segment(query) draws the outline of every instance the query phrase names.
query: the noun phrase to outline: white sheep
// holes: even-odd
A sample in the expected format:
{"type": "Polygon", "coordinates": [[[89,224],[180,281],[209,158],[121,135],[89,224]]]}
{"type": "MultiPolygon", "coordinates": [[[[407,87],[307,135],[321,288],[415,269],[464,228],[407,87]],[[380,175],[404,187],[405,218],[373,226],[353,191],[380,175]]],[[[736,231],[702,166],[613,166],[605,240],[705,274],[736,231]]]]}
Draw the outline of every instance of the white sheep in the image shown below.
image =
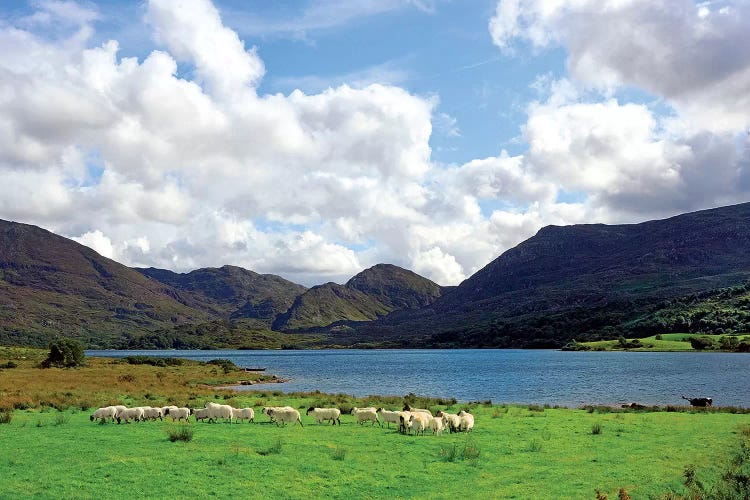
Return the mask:
{"type": "Polygon", "coordinates": [[[178,409],[178,407],[173,405],[169,405],[171,406],[166,406],[161,408],[162,414],[163,416],[167,416],[168,415],[173,411],[178,409]]]}
{"type": "Polygon", "coordinates": [[[308,416],[312,414],[313,418],[320,424],[325,420],[330,420],[332,425],[334,425],[338,422],[339,425],[341,425],[340,418],[341,413],[339,409],[335,408],[323,408],[311,407],[305,412],[308,416]]]}
{"type": "Polygon", "coordinates": [[[383,408],[379,408],[375,411],[379,414],[381,421],[387,423],[388,429],[391,423],[399,424],[400,422],[399,416],[401,412],[397,411],[390,411],[383,408]]]}
{"type": "Polygon", "coordinates": [[[193,413],[196,419],[196,423],[198,421],[206,420],[204,419],[209,419],[209,410],[205,408],[201,409],[194,409],[193,413]]]}
{"type": "Polygon", "coordinates": [[[411,426],[410,420],[411,412],[407,411],[400,411],[396,413],[398,413],[399,423],[399,432],[403,434],[407,434],[409,429],[411,426]]]}
{"type": "Polygon", "coordinates": [[[272,419],[272,421],[276,422],[277,426],[280,424],[284,426],[291,421],[291,423],[298,422],[303,428],[304,426],[301,420],[300,413],[296,409],[289,407],[282,408],[269,408],[269,415],[272,419]]]}
{"type": "Polygon", "coordinates": [[[460,431],[465,432],[469,432],[473,429],[474,425],[474,416],[471,414],[462,410],[457,414],[459,418],[459,423],[458,427],[460,431]]]}
{"type": "Polygon", "coordinates": [[[432,412],[430,410],[426,409],[413,408],[408,404],[406,404],[403,409],[403,411],[416,412],[426,413],[432,416],[432,412]]]}
{"type": "Polygon", "coordinates": [[[367,421],[371,421],[373,426],[376,422],[380,427],[382,427],[381,423],[380,423],[376,409],[372,407],[364,408],[358,408],[356,407],[351,410],[352,415],[356,416],[358,424],[362,424],[367,421]]]}
{"type": "Polygon", "coordinates": [[[119,425],[123,419],[127,424],[131,419],[137,422],[144,420],[144,413],[143,408],[138,407],[134,408],[126,408],[117,412],[116,417],[119,425]]]}
{"type": "Polygon", "coordinates": [[[410,427],[416,436],[418,434],[424,435],[425,429],[429,428],[433,417],[425,412],[412,412],[410,418],[409,417],[410,427]]]}
{"type": "Polygon", "coordinates": [[[273,410],[278,410],[293,409],[293,408],[289,406],[284,406],[286,407],[263,407],[262,412],[268,416],[269,416],[270,421],[272,424],[275,420],[272,414],[273,410]]]}
{"type": "Polygon", "coordinates": [[[189,408],[185,407],[179,408],[175,407],[171,408],[171,407],[166,409],[166,413],[165,416],[171,417],[173,422],[182,420],[189,421],[189,416],[192,414],[193,410],[189,408]]]}
{"type": "Polygon", "coordinates": [[[456,414],[452,414],[440,411],[437,415],[443,419],[444,425],[448,428],[451,433],[455,432],[459,432],[460,422],[460,417],[456,414]]]}
{"type": "Polygon", "coordinates": [[[441,435],[445,427],[444,419],[436,417],[431,419],[430,424],[430,428],[434,435],[441,435]]]}
{"type": "Polygon", "coordinates": [[[106,406],[108,407],[103,407],[96,410],[90,417],[90,421],[93,421],[100,418],[102,422],[103,421],[109,418],[113,421],[116,419],[117,409],[113,406],[106,406]]]}
{"type": "Polygon", "coordinates": [[[156,420],[157,418],[162,421],[162,413],[161,408],[155,408],[148,406],[146,407],[141,407],[144,412],[144,418],[150,420],[156,420]]]}
{"type": "Polygon", "coordinates": [[[254,408],[247,408],[237,409],[233,408],[233,413],[235,420],[242,420],[246,419],[250,422],[254,422],[254,408]]]}
{"type": "Polygon", "coordinates": [[[232,423],[233,417],[233,408],[229,405],[213,403],[213,402],[206,403],[206,407],[209,411],[209,422],[218,420],[220,418],[228,419],[230,424],[232,423]]]}

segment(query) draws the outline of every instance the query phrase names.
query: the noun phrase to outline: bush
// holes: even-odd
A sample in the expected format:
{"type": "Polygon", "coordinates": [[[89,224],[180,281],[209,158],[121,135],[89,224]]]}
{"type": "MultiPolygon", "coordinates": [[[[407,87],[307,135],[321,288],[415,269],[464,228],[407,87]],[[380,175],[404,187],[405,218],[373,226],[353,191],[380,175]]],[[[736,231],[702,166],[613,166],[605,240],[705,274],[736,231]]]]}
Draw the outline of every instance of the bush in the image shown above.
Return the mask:
{"type": "Polygon", "coordinates": [[[13,416],[12,410],[6,409],[2,411],[0,411],[0,424],[10,424],[12,420],[13,416]]]}
{"type": "Polygon", "coordinates": [[[184,364],[184,360],[180,358],[168,357],[160,357],[140,355],[134,356],[127,356],[123,358],[128,364],[137,365],[141,365],[143,364],[160,367],[175,366],[180,366],[184,364]]]}
{"type": "Polygon", "coordinates": [[[598,435],[602,433],[602,428],[600,423],[596,423],[592,425],[591,430],[591,434],[594,435],[598,435]]]}
{"type": "Polygon", "coordinates": [[[0,369],[11,369],[16,368],[19,366],[13,361],[8,361],[8,362],[2,365],[0,365],[0,369]]]}
{"type": "Polygon", "coordinates": [[[81,366],[85,364],[84,346],[78,341],[73,339],[60,339],[50,344],[50,351],[48,356],[42,363],[42,368],[48,368],[53,366],[69,368],[81,366]]]}
{"type": "Polygon", "coordinates": [[[194,431],[193,427],[190,425],[182,425],[177,427],[167,429],[166,431],[170,442],[182,441],[187,442],[191,441],[193,437],[194,431]]]}
{"type": "Polygon", "coordinates": [[[220,366],[223,370],[225,374],[235,371],[240,370],[231,360],[227,359],[214,359],[207,362],[207,364],[212,365],[220,366]]]}

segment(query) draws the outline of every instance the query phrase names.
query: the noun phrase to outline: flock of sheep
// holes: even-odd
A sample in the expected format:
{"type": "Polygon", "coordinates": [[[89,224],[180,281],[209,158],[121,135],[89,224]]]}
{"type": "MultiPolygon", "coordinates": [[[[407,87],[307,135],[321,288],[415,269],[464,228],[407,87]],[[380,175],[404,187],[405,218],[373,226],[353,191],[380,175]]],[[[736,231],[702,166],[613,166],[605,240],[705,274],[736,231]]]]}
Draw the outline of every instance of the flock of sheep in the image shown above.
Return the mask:
{"type": "MultiPolygon", "coordinates": [[[[463,410],[455,414],[438,411],[434,416],[430,410],[414,408],[407,405],[400,411],[392,411],[381,408],[354,408],[350,411],[360,425],[370,421],[372,425],[386,423],[389,428],[391,423],[397,424],[400,432],[406,434],[424,435],[425,430],[429,430],[435,435],[440,435],[447,428],[451,432],[470,432],[474,426],[474,416],[463,410]]],[[[236,409],[229,405],[207,402],[204,408],[194,410],[186,407],[169,406],[163,407],[140,407],[128,408],[124,406],[109,406],[97,409],[90,417],[91,421],[98,420],[102,421],[109,420],[126,423],[169,418],[173,421],[188,420],[192,414],[197,421],[207,420],[212,423],[222,419],[229,422],[246,420],[254,423],[254,408],[236,409]]],[[[289,406],[283,407],[264,407],[262,412],[269,417],[270,421],[279,425],[298,423],[304,427],[299,411],[289,406]]],[[[330,421],[332,425],[340,424],[341,411],[337,408],[324,408],[310,407],[305,414],[311,416],[319,423],[330,421]]]]}

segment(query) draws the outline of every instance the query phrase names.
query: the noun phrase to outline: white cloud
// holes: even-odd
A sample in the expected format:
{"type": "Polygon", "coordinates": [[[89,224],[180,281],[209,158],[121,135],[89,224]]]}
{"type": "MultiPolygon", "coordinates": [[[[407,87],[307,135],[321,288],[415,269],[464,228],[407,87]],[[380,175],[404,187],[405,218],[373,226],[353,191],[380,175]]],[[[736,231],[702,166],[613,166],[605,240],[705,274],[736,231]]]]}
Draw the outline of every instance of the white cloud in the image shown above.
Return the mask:
{"type": "Polygon", "coordinates": [[[111,240],[100,231],[96,230],[94,231],[85,233],[79,237],[72,237],[73,240],[81,244],[89,247],[105,257],[112,258],[114,257],[114,249],[111,240]]]}

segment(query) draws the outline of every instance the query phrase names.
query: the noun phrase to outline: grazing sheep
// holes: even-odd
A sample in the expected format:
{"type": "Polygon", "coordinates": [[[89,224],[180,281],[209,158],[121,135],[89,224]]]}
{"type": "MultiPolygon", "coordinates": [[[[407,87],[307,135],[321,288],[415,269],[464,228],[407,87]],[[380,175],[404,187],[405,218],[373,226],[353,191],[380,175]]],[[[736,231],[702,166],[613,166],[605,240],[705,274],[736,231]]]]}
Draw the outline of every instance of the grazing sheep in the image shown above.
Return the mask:
{"type": "Polygon", "coordinates": [[[144,420],[144,413],[143,408],[138,407],[134,408],[127,408],[123,410],[118,411],[116,415],[117,421],[119,425],[123,419],[127,425],[131,419],[137,422],[144,420]]]}
{"type": "Polygon", "coordinates": [[[115,405],[114,408],[115,408],[117,412],[127,409],[127,407],[123,405],[115,405]]]}
{"type": "Polygon", "coordinates": [[[250,422],[254,422],[254,408],[249,408],[235,409],[233,407],[233,414],[235,419],[239,421],[246,419],[250,422]]]}
{"type": "Polygon", "coordinates": [[[109,418],[113,421],[115,420],[117,413],[117,409],[113,406],[107,406],[109,407],[98,408],[90,417],[90,421],[93,421],[100,418],[102,422],[103,421],[109,418]]]}
{"type": "Polygon", "coordinates": [[[436,417],[430,420],[430,428],[434,435],[441,435],[445,427],[444,419],[436,417]]]}
{"type": "Polygon", "coordinates": [[[437,416],[442,418],[445,426],[449,429],[450,433],[459,432],[460,424],[460,417],[456,414],[452,414],[441,411],[437,412],[437,416]]]}
{"type": "Polygon", "coordinates": [[[278,410],[293,409],[293,408],[289,406],[284,406],[286,407],[263,407],[262,412],[262,413],[266,414],[269,418],[271,423],[275,422],[274,418],[272,414],[274,410],[278,410]]]}
{"type": "Polygon", "coordinates": [[[298,422],[303,428],[304,426],[301,421],[300,413],[296,409],[289,407],[283,408],[269,408],[269,415],[276,424],[284,426],[289,422],[293,423],[298,422]]]}
{"type": "Polygon", "coordinates": [[[375,411],[378,413],[381,420],[386,423],[388,428],[390,423],[400,424],[400,421],[399,417],[401,412],[397,411],[392,411],[386,410],[382,408],[379,408],[375,411]]]}
{"type": "Polygon", "coordinates": [[[196,422],[204,420],[209,419],[209,410],[205,408],[201,409],[194,409],[193,413],[196,419],[196,422]]]}
{"type": "Polygon", "coordinates": [[[403,409],[403,411],[415,412],[419,412],[426,413],[432,416],[432,412],[430,410],[426,409],[413,408],[408,404],[406,404],[403,409]]]}
{"type": "Polygon", "coordinates": [[[410,427],[410,422],[411,412],[407,411],[398,411],[399,425],[399,433],[407,434],[410,427]]]}
{"type": "Polygon", "coordinates": [[[153,420],[157,419],[162,420],[162,413],[161,408],[155,408],[149,406],[145,407],[141,407],[144,413],[144,419],[153,420]]]}
{"type": "Polygon", "coordinates": [[[683,395],[682,398],[689,401],[691,406],[696,407],[708,407],[712,406],[712,402],[713,402],[712,398],[708,397],[692,398],[688,398],[683,395]]]}
{"type": "Polygon", "coordinates": [[[178,409],[178,407],[173,405],[169,405],[171,406],[166,406],[161,408],[162,414],[162,415],[166,416],[170,414],[170,412],[178,409]]]}
{"type": "Polygon", "coordinates": [[[229,405],[213,403],[214,402],[207,402],[206,407],[209,411],[209,422],[216,421],[220,418],[228,419],[230,424],[232,423],[233,417],[233,408],[229,405]]]}
{"type": "Polygon", "coordinates": [[[424,435],[424,430],[431,426],[431,420],[434,420],[433,417],[423,412],[413,412],[409,419],[410,427],[416,436],[418,434],[424,435]]]}
{"type": "Polygon", "coordinates": [[[312,414],[313,418],[318,421],[319,424],[326,420],[330,420],[332,425],[338,424],[341,425],[340,418],[341,411],[337,408],[323,408],[311,407],[305,412],[308,416],[312,414]]]}
{"type": "Polygon", "coordinates": [[[473,429],[474,423],[474,416],[471,414],[462,410],[458,413],[459,421],[459,431],[464,432],[469,432],[473,429]]]}
{"type": "Polygon", "coordinates": [[[379,420],[378,415],[375,408],[370,407],[366,408],[356,408],[356,407],[351,410],[352,415],[356,416],[358,424],[362,424],[366,421],[371,421],[373,426],[376,422],[381,428],[382,426],[379,420]]]}
{"type": "Polygon", "coordinates": [[[170,416],[173,422],[182,420],[189,421],[189,416],[193,413],[192,409],[185,407],[181,408],[173,407],[175,408],[167,408],[165,416],[170,416]]]}

